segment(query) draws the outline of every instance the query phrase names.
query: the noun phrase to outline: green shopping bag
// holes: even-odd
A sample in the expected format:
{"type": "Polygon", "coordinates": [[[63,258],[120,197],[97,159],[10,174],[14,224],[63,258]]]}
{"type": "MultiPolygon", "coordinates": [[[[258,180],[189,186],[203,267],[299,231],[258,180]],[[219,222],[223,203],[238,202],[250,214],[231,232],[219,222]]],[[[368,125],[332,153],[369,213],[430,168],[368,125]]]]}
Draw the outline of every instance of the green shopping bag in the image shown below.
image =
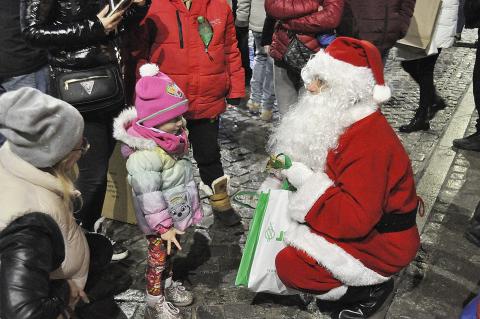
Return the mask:
{"type": "Polygon", "coordinates": [[[269,193],[260,193],[258,201],[255,211],[250,227],[249,233],[246,242],[239,268],[236,278],[235,285],[240,286],[247,286],[248,284],[249,276],[257,243],[263,220],[269,197],[269,193]]]}

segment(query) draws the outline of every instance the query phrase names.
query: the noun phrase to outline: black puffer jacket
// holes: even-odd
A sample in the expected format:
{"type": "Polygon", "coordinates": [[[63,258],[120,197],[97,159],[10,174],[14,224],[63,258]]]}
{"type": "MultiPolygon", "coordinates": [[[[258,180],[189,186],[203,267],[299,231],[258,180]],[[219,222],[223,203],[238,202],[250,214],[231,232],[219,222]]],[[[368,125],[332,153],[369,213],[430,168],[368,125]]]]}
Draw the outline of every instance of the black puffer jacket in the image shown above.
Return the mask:
{"type": "MultiPolygon", "coordinates": [[[[107,35],[101,22],[97,17],[98,12],[105,6],[105,0],[21,0],[22,30],[27,40],[34,46],[48,48],[50,55],[50,65],[68,69],[85,68],[103,65],[117,61],[117,55],[113,32],[107,35]]],[[[126,12],[119,28],[120,32],[133,24],[138,24],[148,12],[148,5],[141,7],[133,5],[126,12]]]]}
{"type": "Polygon", "coordinates": [[[465,19],[465,27],[468,28],[479,28],[480,26],[480,0],[466,0],[465,3],[464,7],[465,19]]]}
{"type": "Polygon", "coordinates": [[[0,232],[0,318],[9,319],[55,319],[66,310],[68,304],[70,291],[66,280],[50,280],[49,274],[60,266],[64,259],[65,248],[63,238],[60,229],[54,220],[46,214],[40,213],[29,213],[12,221],[7,227],[0,232]]]}

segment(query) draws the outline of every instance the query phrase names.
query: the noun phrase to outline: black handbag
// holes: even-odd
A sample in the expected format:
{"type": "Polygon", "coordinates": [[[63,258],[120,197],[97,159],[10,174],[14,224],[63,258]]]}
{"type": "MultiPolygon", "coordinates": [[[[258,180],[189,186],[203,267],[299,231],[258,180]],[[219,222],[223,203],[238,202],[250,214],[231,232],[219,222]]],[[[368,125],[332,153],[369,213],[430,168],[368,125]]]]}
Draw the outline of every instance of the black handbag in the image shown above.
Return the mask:
{"type": "Polygon", "coordinates": [[[110,64],[88,69],[71,70],[59,69],[52,69],[52,94],[58,98],[74,106],[82,113],[86,113],[99,110],[108,111],[119,110],[125,106],[125,96],[122,77],[118,65],[110,64]]]}
{"type": "Polygon", "coordinates": [[[284,62],[286,63],[288,67],[297,72],[300,73],[301,70],[306,64],[310,59],[313,54],[316,52],[310,49],[298,39],[297,35],[289,32],[290,40],[289,45],[288,43],[287,49],[283,57],[284,62]]]}

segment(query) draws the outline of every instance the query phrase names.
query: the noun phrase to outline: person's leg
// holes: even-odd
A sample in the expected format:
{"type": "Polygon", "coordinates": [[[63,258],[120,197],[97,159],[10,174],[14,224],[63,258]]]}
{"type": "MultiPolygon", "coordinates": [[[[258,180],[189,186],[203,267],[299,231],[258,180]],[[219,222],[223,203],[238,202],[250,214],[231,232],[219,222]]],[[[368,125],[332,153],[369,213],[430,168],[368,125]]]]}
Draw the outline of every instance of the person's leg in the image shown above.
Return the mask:
{"type": "Polygon", "coordinates": [[[210,186],[214,180],[224,175],[221,159],[220,148],[218,142],[219,118],[215,119],[187,120],[187,127],[189,131],[189,138],[193,151],[193,156],[197,163],[202,181],[205,185],[210,186]]]}
{"type": "Polygon", "coordinates": [[[298,100],[298,85],[294,79],[292,79],[291,74],[287,69],[276,65],[274,65],[274,89],[278,107],[280,113],[285,114],[288,110],[291,105],[295,104],[298,100]]]}
{"type": "MultiPolygon", "coordinates": [[[[460,149],[476,151],[480,151],[480,116],[476,121],[476,131],[472,134],[463,138],[456,139],[452,142],[454,146],[460,149]]],[[[473,73],[473,82],[472,82],[475,107],[477,114],[480,114],[480,46],[477,41],[476,58],[473,73]]],[[[479,39],[480,37],[480,28],[479,30],[479,39]]]]}
{"type": "Polygon", "coordinates": [[[261,119],[265,121],[271,121],[273,112],[273,107],[275,103],[274,83],[273,76],[273,59],[268,56],[265,66],[265,75],[263,83],[262,109],[261,119]]]}
{"type": "Polygon", "coordinates": [[[433,117],[434,113],[432,112],[432,108],[437,95],[436,94],[433,77],[435,64],[440,53],[435,54],[421,59],[409,61],[403,61],[402,66],[412,77],[419,85],[420,97],[419,106],[413,118],[408,125],[402,125],[399,130],[407,133],[422,130],[428,130],[430,127],[429,123],[430,117],[433,117]]]}
{"type": "Polygon", "coordinates": [[[458,17],[456,31],[455,39],[458,41],[459,40],[461,40],[461,34],[463,30],[465,23],[465,19],[464,10],[465,0],[461,0],[459,1],[458,10],[458,17]]]}
{"type": "Polygon", "coordinates": [[[159,236],[147,236],[148,244],[146,275],[146,280],[147,304],[152,308],[161,299],[160,297],[164,295],[164,288],[162,284],[162,277],[167,265],[167,253],[162,240],[159,236]]]}
{"type": "MultiPolygon", "coordinates": [[[[285,248],[277,254],[275,261],[278,276],[285,285],[294,289],[316,295],[321,295],[344,285],[341,282],[334,278],[331,273],[321,266],[313,259],[305,254],[290,246],[285,248]]],[[[344,294],[340,294],[337,299],[341,297],[344,294]]]]}
{"type": "Polygon", "coordinates": [[[189,139],[192,145],[193,151],[193,156],[197,163],[203,185],[200,188],[204,190],[209,197],[210,204],[214,212],[216,212],[215,217],[219,219],[225,226],[233,226],[239,224],[242,219],[232,208],[228,194],[228,177],[224,175],[221,159],[220,149],[218,142],[219,119],[212,119],[188,120],[187,125],[189,132],[189,139]]]}
{"type": "Polygon", "coordinates": [[[247,104],[247,106],[251,112],[259,112],[263,94],[262,89],[265,76],[265,68],[267,59],[267,55],[265,51],[261,45],[261,38],[262,36],[260,32],[253,32],[253,35],[256,49],[255,53],[254,64],[252,74],[252,78],[250,84],[250,98],[247,104]]]}
{"type": "Polygon", "coordinates": [[[78,161],[79,171],[79,177],[76,183],[77,187],[82,194],[83,202],[83,206],[75,216],[81,223],[83,228],[92,232],[95,221],[100,218],[103,206],[107,182],[107,176],[109,160],[114,148],[115,144],[112,134],[112,118],[102,119],[95,121],[85,117],[85,124],[84,135],[90,144],[90,150],[78,161]]]}
{"type": "Polygon", "coordinates": [[[23,87],[28,87],[35,88],[45,93],[47,92],[49,76],[49,71],[48,66],[45,66],[40,69],[36,71],[31,73],[13,77],[4,80],[1,84],[6,91],[11,91],[16,90],[23,87]]]}

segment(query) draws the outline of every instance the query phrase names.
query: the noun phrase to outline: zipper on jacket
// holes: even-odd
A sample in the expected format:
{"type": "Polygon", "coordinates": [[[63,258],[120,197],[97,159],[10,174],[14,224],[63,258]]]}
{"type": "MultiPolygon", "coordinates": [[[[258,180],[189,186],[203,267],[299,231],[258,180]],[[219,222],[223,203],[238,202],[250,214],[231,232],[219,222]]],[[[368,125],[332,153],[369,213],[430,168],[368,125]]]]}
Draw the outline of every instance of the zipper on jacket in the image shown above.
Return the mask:
{"type": "Polygon", "coordinates": [[[71,79],[64,82],[64,88],[65,90],[69,90],[69,84],[70,84],[78,82],[82,82],[95,79],[105,78],[109,78],[109,76],[91,76],[89,77],[77,79],[71,79]]]}
{"type": "Polygon", "coordinates": [[[183,33],[181,19],[180,20],[179,10],[176,10],[176,14],[178,29],[179,34],[180,48],[184,49],[183,37],[183,33]]]}

